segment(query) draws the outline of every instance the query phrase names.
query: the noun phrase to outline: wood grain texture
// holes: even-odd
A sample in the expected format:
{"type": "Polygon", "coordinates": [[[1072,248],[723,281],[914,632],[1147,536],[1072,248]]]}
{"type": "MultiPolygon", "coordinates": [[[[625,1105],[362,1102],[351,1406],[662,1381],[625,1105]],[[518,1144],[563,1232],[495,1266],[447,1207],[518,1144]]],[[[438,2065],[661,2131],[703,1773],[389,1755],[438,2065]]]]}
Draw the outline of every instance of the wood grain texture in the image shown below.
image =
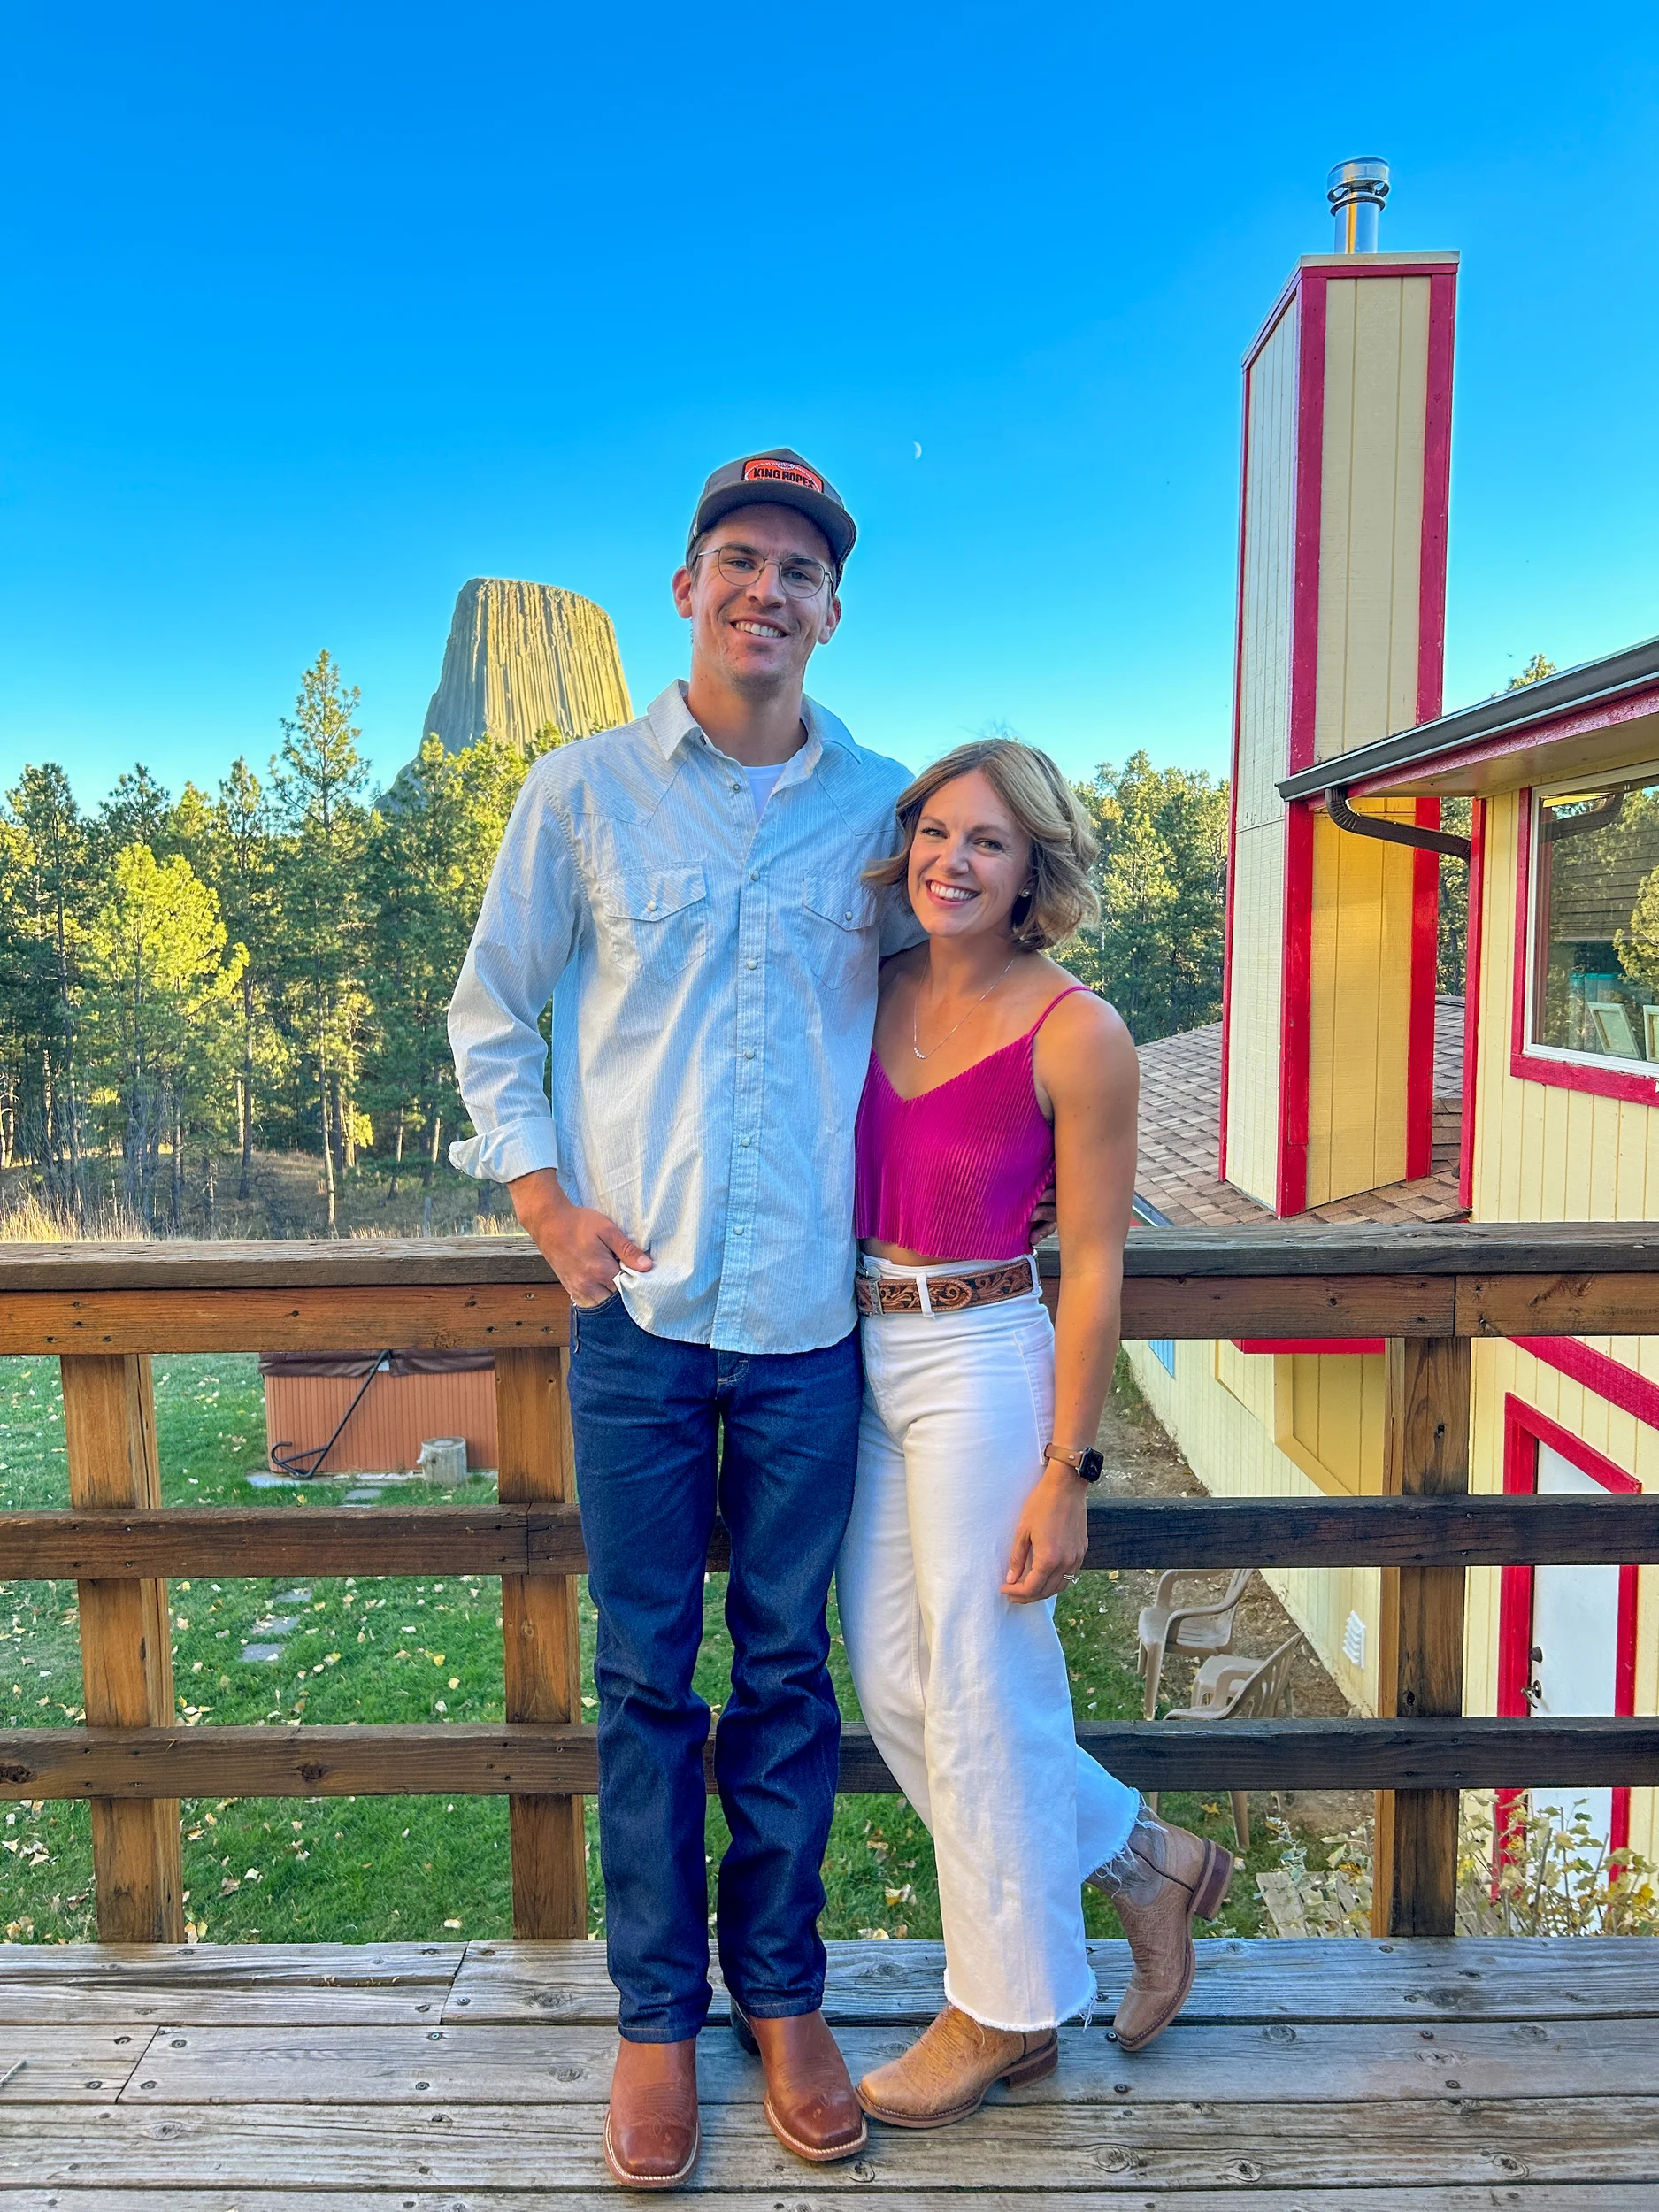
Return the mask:
{"type": "MultiPolygon", "coordinates": [[[[1185,2024],[1131,2060],[1099,2034],[1062,2030],[1060,2072],[1031,2087],[1018,2102],[1064,2107],[1136,2099],[1201,2101],[1225,2083],[1229,2102],[1292,2106],[1333,2098],[1378,2101],[1450,2096],[1495,2101],[1619,2094],[1629,2082],[1651,2079],[1659,2059],[1659,2021],[1464,2023],[1425,2032],[1409,2024],[1204,2025],[1185,2024]]],[[[434,2029],[362,2027],[271,2029],[189,2026],[155,2039],[119,2098],[124,2104],[350,2104],[377,2101],[596,2106],[608,2101],[618,2039],[613,2028],[473,2024],[434,2029]]],[[[699,2040],[699,2098],[704,2105],[753,2104],[760,2071],[732,2036],[715,2028],[699,2040]]],[[[838,2026],[837,2039],[854,2079],[899,2056],[915,2038],[910,2022],[838,2026]]]]}
{"type": "MultiPolygon", "coordinates": [[[[0,1740],[0,1800],[115,1797],[135,1801],[219,1794],[243,1797],[444,1794],[582,1796],[597,1788],[595,1730],[584,1724],[528,1724],[353,1727],[204,1727],[178,1730],[9,1729],[0,1740]]],[[[1659,1781],[1659,1717],[1631,1718],[1459,1718],[1103,1723],[1079,1724],[1077,1740],[1111,1771],[1144,1788],[1375,1788],[1446,1790],[1499,1786],[1649,1786],[1659,1781]]],[[[865,1731],[843,1730],[838,1786],[842,1792],[895,1792],[896,1786],[865,1731]]]]}
{"type": "MultiPolygon", "coordinates": [[[[1467,1338],[1447,1337],[1425,1342],[1390,1341],[1386,1366],[1388,1409],[1384,1479],[1391,1494],[1464,1499],[1469,1488],[1471,1349],[1467,1338]]],[[[1462,1715],[1463,1698],[1464,1574],[1462,1563],[1384,1569],[1379,1607],[1378,1717],[1411,1721],[1462,1715]]],[[[1455,1788],[1380,1791],[1376,1803],[1372,1917],[1374,1935],[1450,1935],[1455,1921],[1458,1794],[1455,1788]]]]}
{"type": "MultiPolygon", "coordinates": [[[[1038,2202],[1079,2190],[1134,2189],[1152,2200],[1167,2189],[1347,2187],[1353,2195],[1377,2186],[1498,2186],[1516,2180],[1659,2182],[1659,2096],[1628,2094],[1504,2102],[1449,2097],[1382,2102],[1331,2100],[1288,2110],[1207,2099],[1198,2104],[1114,2098],[1110,2108],[998,2101],[950,2129],[917,2135],[887,2131],[834,2178],[834,2186],[865,2185],[864,2201],[919,2190],[1021,2188],[1038,2202]]],[[[107,2107],[92,2116],[42,2107],[0,2113],[0,2184],[33,2186],[64,2182],[127,2191],[140,2176],[150,2187],[307,2187],[319,2177],[349,2175],[362,2192],[513,2189],[533,2175],[540,2190],[611,2201],[597,2122],[574,2125],[569,2109],[460,2104],[442,2106],[107,2107]]],[[[705,2113],[702,2156],[686,2195],[721,2189],[754,2191],[771,2208],[811,2206],[810,2180],[772,2134],[757,2099],[750,2106],[713,2106],[705,2113]]]]}
{"type": "MultiPolygon", "coordinates": [[[[156,1508],[160,1501],[151,1367],[148,1356],[66,1357],[61,1362],[65,1450],[72,1502],[85,1509],[156,1508]]],[[[165,1579],[82,1579],[77,1585],[85,1714],[89,1726],[108,1731],[168,1726],[174,1720],[168,1588],[165,1579]]],[[[177,1799],[152,1797],[142,1804],[94,1797],[91,1815],[96,1914],[100,1936],[108,1942],[183,1939],[181,1846],[177,1799]]]]}
{"type": "MultiPolygon", "coordinates": [[[[698,2189],[700,2212],[1033,2212],[1033,2195],[1019,2186],[878,2191],[856,2180],[813,2180],[809,2193],[757,2197],[752,2190],[698,2189]]],[[[1491,2212],[1512,2206],[1519,2212],[1653,2212],[1649,2185],[1603,2181],[1587,2185],[1557,2182],[1522,2189],[1507,2185],[1368,2187],[1362,2212],[1491,2212]]],[[[1279,2189],[1262,2191],[1233,2184],[1216,2190],[1159,2189],[1155,2196],[1108,2187],[1068,2190],[1063,2200],[1071,2212],[1357,2212],[1350,2190],[1298,2187],[1290,2200],[1279,2189]]],[[[492,2188],[486,2198],[466,2199],[422,2185],[396,2193],[396,2212],[547,2212],[544,2192],[492,2188]]],[[[300,2192],[238,2186],[234,2212],[366,2212],[361,2191],[322,2186],[300,2192]]],[[[0,2212],[114,2212],[106,2190],[0,2188],[0,2212]]],[[[224,2189],[154,2189],[129,2185],[120,2192],[119,2212],[228,2212],[224,2189]]]]}
{"type": "Polygon", "coordinates": [[[81,2023],[51,2026],[0,2025],[0,2109],[27,2104],[111,2102],[124,2087],[152,2040],[154,2030],[147,2024],[127,2021],[108,2025],[81,2023]]]}
{"type": "MultiPolygon", "coordinates": [[[[1659,1496],[1479,1495],[1344,1498],[1180,1498],[1100,1501],[1088,1506],[1089,1568],[1417,1566],[1455,1558],[1464,1564],[1659,1562],[1659,1496]]],[[[389,1507],[378,1509],[195,1508],[91,1515],[70,1511],[0,1514],[0,1549],[8,1578],[373,1575],[463,1572],[571,1577],[586,1570],[577,1507],[556,1506],[389,1507]]],[[[710,1571],[724,1571],[730,1559],[726,1532],[718,1526],[708,1555],[710,1571]]]]}
{"type": "Polygon", "coordinates": [[[9,1290],[4,1259],[0,1262],[0,1355],[107,1354],[356,1349],[363,1348],[488,1350],[511,1345],[554,1346],[562,1341],[567,1328],[568,1300],[556,1283],[539,1288],[502,1285],[277,1289],[240,1286],[73,1292],[9,1290]]]}
{"type": "MultiPolygon", "coordinates": [[[[502,1583],[506,1718],[514,1723],[571,1723],[580,1719],[581,1679],[577,1581],[573,1575],[545,1571],[505,1576],[502,1583]]],[[[506,1502],[574,1505],[573,1464],[567,1438],[561,1353],[553,1349],[500,1353],[495,1361],[496,1420],[500,1450],[499,1494],[506,1502]]],[[[524,1939],[568,1938],[586,1934],[588,1909],[582,1799],[573,1794],[560,1797],[515,1795],[509,1800],[514,1933],[524,1939]]]]}
{"type": "Polygon", "coordinates": [[[1641,1335],[1659,1333],[1659,1280],[1645,1272],[1608,1271],[1597,1272],[1548,1272],[1473,1276],[1460,1279],[1457,1286],[1455,1331],[1465,1336],[1641,1335]]]}

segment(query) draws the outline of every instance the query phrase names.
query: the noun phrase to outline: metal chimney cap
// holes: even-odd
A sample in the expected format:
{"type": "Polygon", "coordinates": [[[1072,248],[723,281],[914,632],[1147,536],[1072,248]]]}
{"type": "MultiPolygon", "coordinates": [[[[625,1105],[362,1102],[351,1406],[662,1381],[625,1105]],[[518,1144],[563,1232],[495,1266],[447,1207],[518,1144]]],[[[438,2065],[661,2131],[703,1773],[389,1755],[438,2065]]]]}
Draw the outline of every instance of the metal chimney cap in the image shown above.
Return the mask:
{"type": "Polygon", "coordinates": [[[1356,157],[1334,165],[1328,173],[1326,184],[1327,196],[1333,209],[1353,199],[1375,200],[1379,205],[1390,191],[1390,169],[1387,161],[1379,157],[1356,157]]]}

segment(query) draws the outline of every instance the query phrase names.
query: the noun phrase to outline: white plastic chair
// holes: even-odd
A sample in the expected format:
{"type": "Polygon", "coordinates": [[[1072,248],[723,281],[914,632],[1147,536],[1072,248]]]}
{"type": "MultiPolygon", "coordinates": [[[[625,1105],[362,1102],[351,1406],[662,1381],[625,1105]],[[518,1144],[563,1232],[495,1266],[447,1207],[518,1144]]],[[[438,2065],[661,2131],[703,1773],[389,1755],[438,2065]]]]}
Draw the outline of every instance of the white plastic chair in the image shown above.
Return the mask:
{"type": "Polygon", "coordinates": [[[1203,1659],[1231,1652],[1235,1610],[1256,1570],[1243,1567],[1235,1571],[1225,1595],[1219,1601],[1180,1607],[1172,1602],[1176,1585],[1203,1571],[1171,1570],[1160,1577],[1152,1602],[1140,1610],[1138,1669],[1146,1682],[1143,1717],[1155,1718],[1161,1670],[1168,1650],[1203,1659]]]}
{"type": "MultiPolygon", "coordinates": [[[[1298,1631],[1263,1660],[1234,1655],[1213,1657],[1202,1663],[1194,1677],[1193,1703],[1165,1717],[1176,1720],[1256,1719],[1289,1717],[1293,1701],[1292,1660],[1303,1638],[1298,1631]]],[[[1229,1793],[1239,1850],[1248,1851],[1250,1833],[1248,1791],[1234,1789],[1229,1793]]],[[[1156,1796],[1148,1800],[1156,1809],[1156,1796]]]]}

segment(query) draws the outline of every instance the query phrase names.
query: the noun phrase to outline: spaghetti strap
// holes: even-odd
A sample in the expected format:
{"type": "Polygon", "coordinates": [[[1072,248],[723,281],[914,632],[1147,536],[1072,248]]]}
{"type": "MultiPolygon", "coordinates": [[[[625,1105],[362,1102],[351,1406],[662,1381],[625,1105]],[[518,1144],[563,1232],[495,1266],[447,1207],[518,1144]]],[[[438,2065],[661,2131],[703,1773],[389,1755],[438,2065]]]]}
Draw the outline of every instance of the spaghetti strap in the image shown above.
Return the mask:
{"type": "Polygon", "coordinates": [[[1027,1041],[1033,1040],[1055,1008],[1066,997],[1080,992],[1094,995],[1087,987],[1077,982],[1060,992],[1044,1008],[1031,1029],[1026,1033],[1027,1041]]]}

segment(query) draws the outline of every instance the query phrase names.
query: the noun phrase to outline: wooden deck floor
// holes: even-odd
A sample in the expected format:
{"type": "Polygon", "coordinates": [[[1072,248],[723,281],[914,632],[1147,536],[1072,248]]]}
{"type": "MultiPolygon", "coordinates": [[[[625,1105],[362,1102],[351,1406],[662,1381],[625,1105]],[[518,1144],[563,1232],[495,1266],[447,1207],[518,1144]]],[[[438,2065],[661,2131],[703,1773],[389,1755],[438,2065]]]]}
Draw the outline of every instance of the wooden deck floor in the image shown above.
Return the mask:
{"type": "MultiPolygon", "coordinates": [[[[1655,2212],[1659,2206],[1659,1947],[1640,1939],[1566,1943],[1216,1941],[1205,1944],[1188,2013],[1149,2053],[1125,2058],[1098,2026],[1068,2032],[1059,2073],[951,2130],[923,2136],[874,2131],[867,2155],[841,2169],[809,2170],[780,2149],[763,2121],[758,2076],[717,2015],[700,2049],[705,2147],[688,2193],[715,2212],[849,2212],[855,2205],[916,2212],[1029,2212],[1033,2204],[1151,2212],[1340,2212],[1509,2207],[1547,2212],[1655,2212]]],[[[614,2038],[614,2002],[598,1945],[483,1943],[365,1947],[0,1947],[0,2212],[525,2212],[549,2202],[616,2203],[598,2150],[614,2038]]],[[[898,2050],[941,2001],[937,1946],[865,1943],[833,1945],[828,2006],[855,2073],[898,2050]]],[[[1099,1944],[1096,1962],[1108,2005],[1123,1982],[1122,1947],[1099,1944]]]]}

